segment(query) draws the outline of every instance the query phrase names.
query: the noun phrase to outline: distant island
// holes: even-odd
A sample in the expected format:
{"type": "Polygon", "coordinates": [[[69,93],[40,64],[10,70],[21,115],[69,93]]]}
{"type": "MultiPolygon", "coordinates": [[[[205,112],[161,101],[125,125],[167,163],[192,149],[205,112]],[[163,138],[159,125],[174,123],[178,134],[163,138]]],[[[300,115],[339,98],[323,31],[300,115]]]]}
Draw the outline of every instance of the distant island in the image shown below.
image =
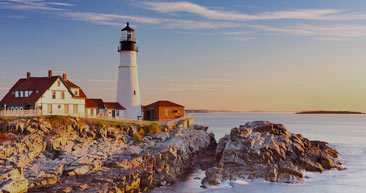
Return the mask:
{"type": "Polygon", "coordinates": [[[348,111],[304,111],[300,112],[296,112],[295,114],[365,114],[364,112],[348,111]]]}
{"type": "Polygon", "coordinates": [[[188,113],[207,113],[222,112],[241,112],[239,111],[222,110],[215,110],[199,109],[186,109],[185,112],[188,113]]]}

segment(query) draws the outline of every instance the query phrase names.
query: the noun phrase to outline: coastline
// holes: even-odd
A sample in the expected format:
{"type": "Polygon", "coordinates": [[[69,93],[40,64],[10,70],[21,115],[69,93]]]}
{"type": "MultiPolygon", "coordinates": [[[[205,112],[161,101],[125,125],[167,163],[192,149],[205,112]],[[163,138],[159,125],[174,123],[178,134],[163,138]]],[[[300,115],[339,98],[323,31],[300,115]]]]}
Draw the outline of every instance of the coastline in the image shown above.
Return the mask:
{"type": "Polygon", "coordinates": [[[349,111],[303,111],[299,112],[294,113],[296,114],[365,114],[365,112],[349,111]]]}

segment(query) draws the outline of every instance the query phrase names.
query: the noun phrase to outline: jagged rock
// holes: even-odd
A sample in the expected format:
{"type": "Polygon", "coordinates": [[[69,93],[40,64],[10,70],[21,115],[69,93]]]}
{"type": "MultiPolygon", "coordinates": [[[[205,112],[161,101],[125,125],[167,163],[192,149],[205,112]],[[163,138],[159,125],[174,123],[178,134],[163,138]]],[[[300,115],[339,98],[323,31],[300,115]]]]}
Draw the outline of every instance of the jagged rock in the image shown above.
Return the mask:
{"type": "Polygon", "coordinates": [[[7,171],[3,171],[3,169],[1,169],[0,172],[0,192],[3,193],[9,192],[10,193],[26,192],[28,188],[28,180],[24,178],[23,174],[22,176],[22,171],[19,171],[22,169],[8,169],[7,171]]]}
{"type": "Polygon", "coordinates": [[[294,134],[287,131],[284,125],[280,124],[276,124],[266,121],[253,121],[232,129],[229,136],[228,134],[220,140],[217,146],[216,152],[217,166],[206,170],[206,177],[201,181],[204,187],[210,184],[214,185],[223,181],[241,178],[255,179],[256,178],[263,178],[272,182],[279,182],[294,183],[304,178],[304,171],[321,172],[325,169],[343,169],[340,162],[337,160],[338,152],[328,146],[326,142],[318,141],[311,141],[298,134],[294,134]]]}
{"type": "Polygon", "coordinates": [[[114,127],[109,125],[93,123],[80,119],[64,117],[66,125],[51,122],[46,118],[34,118],[18,120],[6,124],[0,121],[1,131],[18,135],[16,140],[5,141],[0,143],[0,176],[9,176],[5,178],[0,178],[0,192],[21,192],[25,191],[32,192],[139,192],[146,191],[157,186],[174,183],[192,167],[208,166],[208,157],[213,155],[204,153],[208,147],[214,154],[216,147],[216,142],[213,134],[207,131],[207,127],[194,125],[192,120],[181,120],[173,124],[170,128],[161,133],[157,133],[145,136],[143,142],[135,142],[134,137],[140,127],[132,125],[114,127]]]}

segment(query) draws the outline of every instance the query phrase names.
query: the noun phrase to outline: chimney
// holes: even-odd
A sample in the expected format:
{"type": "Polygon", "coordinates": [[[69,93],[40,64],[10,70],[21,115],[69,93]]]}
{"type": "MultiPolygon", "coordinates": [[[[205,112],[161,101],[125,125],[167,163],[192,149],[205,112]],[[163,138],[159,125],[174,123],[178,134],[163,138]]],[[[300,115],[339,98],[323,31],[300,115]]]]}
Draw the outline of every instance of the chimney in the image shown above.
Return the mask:
{"type": "Polygon", "coordinates": [[[52,70],[49,70],[48,73],[48,77],[51,77],[52,75],[52,70]]]}
{"type": "Polygon", "coordinates": [[[62,76],[63,80],[66,80],[67,78],[67,77],[66,73],[63,73],[62,76]]]}
{"type": "Polygon", "coordinates": [[[27,78],[30,78],[31,77],[31,73],[29,72],[27,72],[27,78]]]}

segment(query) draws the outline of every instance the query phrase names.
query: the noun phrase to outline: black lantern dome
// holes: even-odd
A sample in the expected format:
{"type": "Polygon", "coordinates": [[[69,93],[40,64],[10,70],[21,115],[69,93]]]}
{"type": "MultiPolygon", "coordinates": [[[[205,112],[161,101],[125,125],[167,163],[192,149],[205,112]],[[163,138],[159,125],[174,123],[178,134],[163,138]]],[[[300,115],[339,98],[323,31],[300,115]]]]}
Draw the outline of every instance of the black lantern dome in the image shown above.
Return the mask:
{"type": "Polygon", "coordinates": [[[122,31],[122,37],[120,43],[120,45],[118,49],[118,52],[125,51],[138,51],[137,46],[135,46],[136,42],[134,35],[134,31],[136,31],[130,27],[128,21],[126,25],[121,31],[122,31]]]}

